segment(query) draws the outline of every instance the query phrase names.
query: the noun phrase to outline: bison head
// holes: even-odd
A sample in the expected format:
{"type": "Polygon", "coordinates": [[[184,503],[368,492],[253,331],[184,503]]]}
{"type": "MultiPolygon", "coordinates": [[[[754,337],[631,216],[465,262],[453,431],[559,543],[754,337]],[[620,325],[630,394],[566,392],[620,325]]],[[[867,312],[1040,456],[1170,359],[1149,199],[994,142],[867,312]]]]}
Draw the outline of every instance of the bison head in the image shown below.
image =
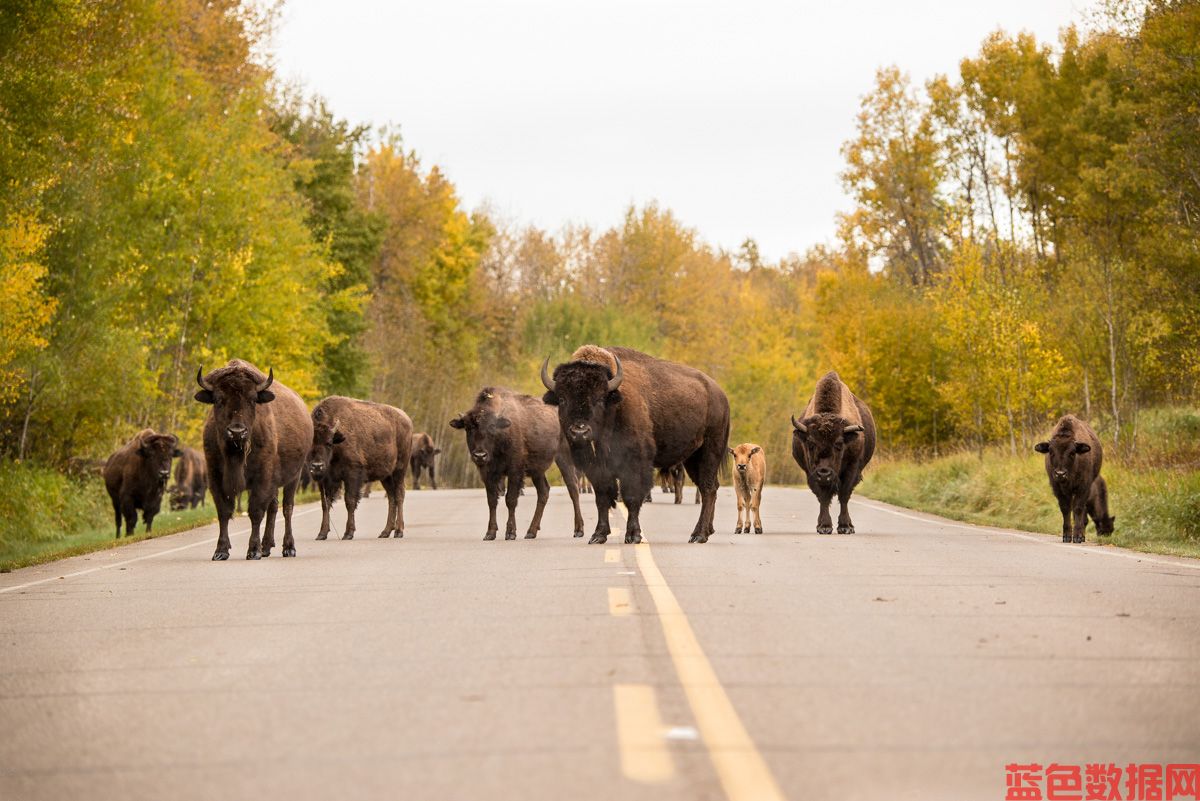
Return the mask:
{"type": "Polygon", "coordinates": [[[330,468],[335,446],[344,442],[346,438],[343,432],[339,430],[339,421],[335,419],[330,419],[318,411],[313,420],[313,439],[308,458],[308,466],[311,477],[316,481],[321,482],[330,468]]]}
{"type": "Polygon", "coordinates": [[[610,412],[621,400],[620,386],[623,380],[623,370],[620,360],[614,353],[615,375],[605,366],[591,362],[575,361],[556,367],[553,378],[548,373],[548,357],[542,366],[541,379],[547,391],[543,398],[545,404],[557,406],[561,429],[572,446],[594,442],[606,428],[610,412]]]}
{"type": "Polygon", "coordinates": [[[1049,441],[1038,442],[1033,450],[1046,455],[1046,468],[1051,479],[1056,482],[1066,482],[1072,474],[1077,455],[1088,453],[1092,449],[1088,443],[1076,441],[1073,436],[1055,436],[1049,441]]]}
{"type": "Polygon", "coordinates": [[[841,416],[831,413],[817,413],[799,422],[792,416],[794,446],[803,450],[807,475],[820,484],[831,486],[835,485],[841,473],[844,454],[847,446],[864,431],[863,425],[851,423],[841,416]]]}
{"type": "Polygon", "coordinates": [[[177,439],[174,435],[164,434],[156,434],[142,438],[138,448],[138,455],[142,458],[145,472],[164,487],[169,478],[172,459],[183,454],[177,444],[177,439]]]}
{"type": "Polygon", "coordinates": [[[503,447],[506,436],[506,431],[511,425],[511,421],[488,407],[478,405],[453,419],[448,424],[453,428],[465,431],[468,450],[473,461],[477,466],[482,467],[492,460],[503,447]]]}
{"type": "Polygon", "coordinates": [[[751,446],[743,444],[735,448],[728,448],[729,454],[733,457],[735,469],[738,475],[745,475],[748,469],[749,463],[753,455],[761,451],[761,446],[751,446]]]}
{"type": "Polygon", "coordinates": [[[205,379],[202,367],[197,372],[196,379],[201,389],[194,396],[197,401],[215,406],[213,413],[217,429],[224,436],[227,446],[232,450],[243,453],[248,452],[257,405],[271,402],[276,397],[269,389],[273,381],[273,368],[265,379],[260,379],[247,370],[239,368],[216,370],[210,380],[205,379]]]}

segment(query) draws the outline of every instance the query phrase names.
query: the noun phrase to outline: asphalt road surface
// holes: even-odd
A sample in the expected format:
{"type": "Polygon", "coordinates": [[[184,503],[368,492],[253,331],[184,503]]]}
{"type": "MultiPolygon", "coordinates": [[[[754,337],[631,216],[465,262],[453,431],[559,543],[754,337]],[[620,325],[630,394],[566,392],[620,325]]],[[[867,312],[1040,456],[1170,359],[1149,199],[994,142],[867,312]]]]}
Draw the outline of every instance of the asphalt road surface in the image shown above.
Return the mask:
{"type": "MultiPolygon", "coordinates": [[[[213,564],[214,526],[0,576],[0,799],[608,799],[921,799],[1003,799],[1008,762],[1200,762],[1200,562],[1142,555],[1105,546],[1064,546],[1054,538],[966,526],[860,499],[852,503],[856,535],[817,536],[815,499],[806,491],[768,487],[763,502],[764,535],[733,535],[736,508],[729,488],[720,492],[716,534],[707,545],[686,544],[699,507],[664,503],[659,491],[641,519],[649,544],[593,546],[572,538],[566,493],[555,488],[538,540],[482,542],[487,513],[481,490],[408,492],[405,539],[376,539],[386,508],[380,492],[360,506],[358,539],[314,542],[320,514],[312,505],[296,510],[298,558],[244,562],[247,522],[234,521],[233,560],[213,564]]],[[[533,510],[528,489],[518,512],[521,536],[533,510]]],[[[584,495],[589,534],[596,511],[584,495]]]]}

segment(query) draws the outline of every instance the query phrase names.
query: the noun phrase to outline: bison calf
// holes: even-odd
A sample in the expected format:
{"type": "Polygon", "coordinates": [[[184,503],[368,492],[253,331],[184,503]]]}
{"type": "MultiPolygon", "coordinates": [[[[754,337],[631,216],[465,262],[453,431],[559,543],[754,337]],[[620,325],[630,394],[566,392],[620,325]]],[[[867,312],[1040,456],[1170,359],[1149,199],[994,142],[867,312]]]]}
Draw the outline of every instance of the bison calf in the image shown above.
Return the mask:
{"type": "Polygon", "coordinates": [[[1109,515],[1106,484],[1100,474],[1103,456],[1099,439],[1087,423],[1071,415],[1065,415],[1058,421],[1049,441],[1038,442],[1034,447],[1035,451],[1045,454],[1045,466],[1051,488],[1058,502],[1063,519],[1062,542],[1084,543],[1088,515],[1092,517],[1099,535],[1111,535],[1115,518],[1109,515]]]}
{"type": "Polygon", "coordinates": [[[144,429],[112,455],[105,464],[103,471],[104,481],[114,509],[117,539],[121,536],[122,519],[124,519],[126,536],[133,536],[138,511],[142,510],[146,532],[151,531],[153,519],[160,510],[163,493],[170,475],[172,458],[180,454],[175,436],[157,433],[150,429],[144,429]]]}
{"type": "Polygon", "coordinates": [[[484,540],[494,540],[498,530],[496,513],[499,494],[504,492],[508,513],[505,540],[516,540],[515,513],[524,478],[529,475],[537,491],[537,505],[525,539],[536,538],[550,490],[545,474],[552,462],[558,465],[574,508],[574,537],[583,537],[583,525],[578,496],[578,478],[565,441],[560,433],[556,411],[539,400],[504,388],[486,387],[479,394],[472,408],[450,421],[449,426],[465,431],[467,447],[485,485],[489,510],[489,521],[484,540]]]}
{"type": "Polygon", "coordinates": [[[207,487],[207,472],[203,454],[194,448],[183,448],[176,464],[174,476],[175,484],[168,490],[170,497],[170,507],[173,512],[203,505],[207,487]]]}
{"type": "Polygon", "coordinates": [[[427,470],[432,489],[437,490],[435,467],[435,456],[441,452],[440,448],[435,447],[434,441],[428,433],[421,432],[412,434],[410,466],[414,491],[420,489],[419,483],[422,472],[427,470]]]}
{"type": "Polygon", "coordinates": [[[754,533],[763,534],[760,512],[761,498],[766,476],[765,457],[760,446],[750,443],[744,443],[734,448],[728,449],[734,460],[733,482],[738,506],[738,521],[734,534],[749,533],[751,528],[751,512],[754,519],[754,533]]]}
{"type": "Polygon", "coordinates": [[[313,434],[308,466],[314,480],[321,487],[322,521],[317,540],[326,540],[330,528],[329,513],[337,488],[342,488],[347,514],[346,529],[342,539],[353,539],[356,530],[355,511],[366,483],[379,480],[388,499],[388,516],[379,538],[386,538],[393,533],[397,539],[404,536],[404,478],[409,465],[412,442],[412,423],[407,414],[395,407],[333,395],[321,401],[312,412],[313,434]]]}
{"type": "Polygon", "coordinates": [[[793,416],[793,456],[806,475],[808,484],[817,497],[820,504],[816,533],[824,535],[833,534],[833,527],[829,510],[833,496],[837,495],[840,505],[837,533],[850,535],[855,531],[848,509],[848,502],[855,487],[861,480],[863,470],[873,455],[877,432],[868,406],[854,395],[835,372],[831,371],[820,379],[800,421],[793,416]]]}

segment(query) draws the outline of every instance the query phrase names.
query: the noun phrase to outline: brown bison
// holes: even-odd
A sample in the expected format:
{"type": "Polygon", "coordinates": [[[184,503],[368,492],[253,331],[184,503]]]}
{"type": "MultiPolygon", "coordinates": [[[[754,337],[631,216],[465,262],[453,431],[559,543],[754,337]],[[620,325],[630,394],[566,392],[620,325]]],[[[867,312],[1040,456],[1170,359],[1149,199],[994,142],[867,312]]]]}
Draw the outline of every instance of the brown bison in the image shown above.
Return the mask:
{"type": "Polygon", "coordinates": [[[537,493],[537,505],[525,538],[536,538],[550,489],[545,473],[553,462],[558,465],[574,508],[574,537],[583,537],[583,525],[578,496],[578,481],[568,448],[560,433],[554,410],[537,399],[501,387],[485,387],[478,395],[472,408],[451,420],[448,425],[465,432],[468,451],[484,483],[489,507],[489,521],[484,540],[495,540],[498,528],[496,513],[499,496],[503,491],[508,511],[505,540],[516,540],[515,512],[525,475],[530,476],[537,493]]]}
{"type": "Polygon", "coordinates": [[[641,542],[639,511],[654,481],[654,469],[666,469],[682,462],[689,476],[699,486],[703,501],[700,515],[689,542],[706,542],[712,533],[719,470],[728,442],[730,412],[727,397],[713,379],[693,367],[658,359],[629,348],[603,348],[588,344],[575,351],[570,362],[557,366],[551,378],[546,359],[540,377],[547,390],[544,401],[558,407],[559,424],[570,446],[573,460],[594,485],[599,519],[590,543],[605,543],[610,532],[609,509],[615,507],[618,491],[628,511],[625,543],[641,542]]]}
{"type": "Polygon", "coordinates": [[[820,502],[816,533],[827,535],[834,532],[829,510],[832,498],[836,494],[840,504],[837,533],[850,535],[855,531],[848,509],[848,502],[874,452],[876,440],[876,430],[872,415],[866,404],[856,397],[840,379],[836,372],[830,371],[818,381],[815,392],[799,422],[793,415],[793,457],[807,476],[808,484],[820,502]]]}
{"type": "Polygon", "coordinates": [[[1065,415],[1058,421],[1049,441],[1038,442],[1034,447],[1035,451],[1045,454],[1045,466],[1051,488],[1058,502],[1063,519],[1062,542],[1084,543],[1088,515],[1093,519],[1098,535],[1112,535],[1115,518],[1109,514],[1106,482],[1100,475],[1103,458],[1102,448],[1098,438],[1088,424],[1072,415],[1065,415]]]}
{"type": "Polygon", "coordinates": [[[404,480],[409,464],[412,441],[412,424],[408,415],[399,409],[388,405],[338,396],[331,396],[321,401],[312,412],[312,439],[308,462],[309,471],[321,490],[323,520],[316,539],[325,540],[330,529],[329,513],[338,488],[342,488],[347,514],[346,528],[342,540],[353,539],[356,530],[355,511],[367,482],[379,480],[388,499],[388,514],[380,538],[404,536],[403,508],[405,493],[404,480]]]}
{"type": "Polygon", "coordinates": [[[762,535],[763,531],[760,515],[761,498],[766,476],[765,457],[761,447],[752,443],[744,443],[729,450],[734,462],[733,482],[738,506],[738,518],[735,534],[749,533],[751,529],[751,513],[754,519],[754,533],[762,535]],[[743,524],[743,509],[745,515],[743,524]]]}
{"type": "Polygon", "coordinates": [[[265,377],[257,367],[245,361],[235,359],[205,375],[202,368],[198,371],[196,401],[212,406],[204,422],[203,441],[211,492],[217,509],[220,532],[213,561],[227,560],[230,551],[229,524],[240,492],[247,491],[251,530],[246,559],[268,557],[274,545],[274,525],[279,503],[279,489],[283,489],[284,532],[282,555],[289,558],[296,555],[292,526],[292,513],[301,471],[312,440],[312,425],[306,405],[292,389],[274,381],[272,370],[265,377]],[[262,530],[264,514],[267,522],[262,530]]]}
{"type": "Polygon", "coordinates": [[[176,464],[174,473],[175,483],[168,490],[170,497],[170,507],[172,512],[204,505],[207,488],[207,472],[203,454],[198,450],[189,447],[183,448],[176,464]]]}
{"type": "Polygon", "coordinates": [[[421,473],[427,470],[432,489],[437,490],[435,467],[435,457],[442,451],[436,447],[432,438],[428,433],[420,432],[412,435],[410,466],[412,473],[413,490],[418,490],[421,473]]]}
{"type": "Polygon", "coordinates": [[[146,532],[151,531],[153,518],[160,512],[163,493],[170,475],[172,458],[180,454],[175,436],[157,433],[148,428],[138,433],[131,440],[110,456],[103,468],[104,481],[114,509],[117,539],[121,536],[121,524],[124,517],[126,536],[133,536],[137,518],[137,510],[142,509],[146,532]]]}
{"type": "Polygon", "coordinates": [[[659,470],[659,479],[661,487],[663,493],[674,495],[674,504],[682,504],[682,493],[685,473],[683,464],[681,463],[668,468],[659,470]]]}

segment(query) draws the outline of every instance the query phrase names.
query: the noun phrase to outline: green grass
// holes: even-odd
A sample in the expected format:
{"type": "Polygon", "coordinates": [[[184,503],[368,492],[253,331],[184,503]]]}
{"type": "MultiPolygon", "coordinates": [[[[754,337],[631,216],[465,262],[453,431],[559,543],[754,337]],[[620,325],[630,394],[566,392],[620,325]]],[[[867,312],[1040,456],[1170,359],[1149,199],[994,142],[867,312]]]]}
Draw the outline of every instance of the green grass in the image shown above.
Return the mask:
{"type": "MultiPolygon", "coordinates": [[[[175,512],[164,509],[155,517],[153,531],[147,535],[140,518],[134,536],[116,539],[112,508],[102,481],[98,477],[72,478],[52,469],[0,460],[0,572],[9,572],[18,568],[123,545],[190,529],[216,520],[216,510],[210,499],[200,508],[175,512]]],[[[297,504],[317,499],[315,492],[297,498],[297,504]]]]}
{"type": "MultiPolygon", "coordinates": [[[[898,459],[871,464],[860,491],[868,497],[966,522],[1061,535],[1061,516],[1045,475],[1042,456],[1031,453],[1028,458],[990,451],[981,459],[975,454],[960,453],[922,462],[898,459]]],[[[1152,553],[1200,557],[1200,469],[1190,462],[1171,466],[1146,466],[1143,459],[1117,464],[1107,458],[1102,472],[1109,487],[1110,513],[1116,516],[1115,533],[1104,540],[1114,545],[1152,553]]],[[[1098,540],[1089,522],[1088,541],[1098,540]]]]}

